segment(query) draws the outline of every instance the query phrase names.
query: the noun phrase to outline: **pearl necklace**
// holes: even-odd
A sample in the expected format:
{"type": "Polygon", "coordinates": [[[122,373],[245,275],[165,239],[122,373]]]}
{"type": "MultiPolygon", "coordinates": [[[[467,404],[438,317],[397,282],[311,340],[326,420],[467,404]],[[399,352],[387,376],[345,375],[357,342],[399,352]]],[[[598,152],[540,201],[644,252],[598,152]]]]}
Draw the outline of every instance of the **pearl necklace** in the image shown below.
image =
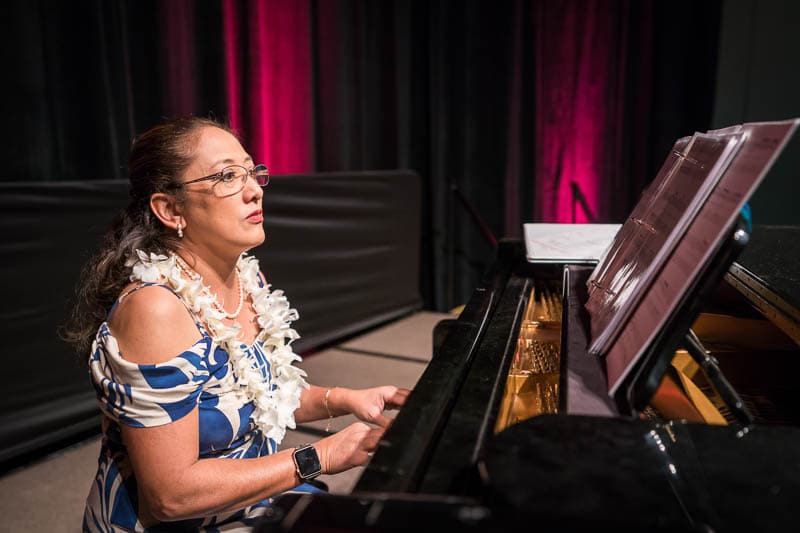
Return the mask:
{"type": "MultiPolygon", "coordinates": [[[[238,287],[239,301],[237,308],[234,312],[228,313],[224,308],[217,300],[216,296],[210,294],[207,287],[205,291],[210,298],[212,306],[226,318],[231,319],[237,318],[243,308],[244,298],[244,289],[239,268],[236,265],[235,269],[238,287]]],[[[179,256],[173,253],[178,268],[192,280],[199,280],[203,278],[179,256]]]]}

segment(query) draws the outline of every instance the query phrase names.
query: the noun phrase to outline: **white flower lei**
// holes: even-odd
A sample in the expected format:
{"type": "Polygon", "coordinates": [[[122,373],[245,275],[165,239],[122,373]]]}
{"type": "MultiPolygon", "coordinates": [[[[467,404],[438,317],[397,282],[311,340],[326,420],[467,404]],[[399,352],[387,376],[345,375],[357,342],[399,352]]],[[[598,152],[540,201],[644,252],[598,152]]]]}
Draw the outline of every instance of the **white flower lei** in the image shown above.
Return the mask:
{"type": "Polygon", "coordinates": [[[297,311],[291,308],[282,290],[270,291],[270,285],[259,286],[259,267],[257,258],[243,254],[237,262],[245,292],[250,295],[261,330],[255,340],[261,342],[270,365],[271,380],[265,381],[254,359],[248,356],[239,337],[241,324],[226,325],[223,321],[224,316],[211,305],[217,299],[203,283],[202,278],[186,279],[182,276],[174,254],[168,257],[136,250],[138,259],[128,259],[126,266],[132,267],[131,281],[154,282],[163,280],[177,293],[204,324],[215,342],[226,349],[233,372],[226,376],[225,383],[246,401],[252,401],[255,408],[251,418],[266,436],[280,444],[287,428],[295,429],[294,411],[299,407],[302,390],[310,387],[305,380],[306,372],[291,363],[302,359],[292,351],[291,343],[300,336],[289,325],[299,317],[297,311]]]}

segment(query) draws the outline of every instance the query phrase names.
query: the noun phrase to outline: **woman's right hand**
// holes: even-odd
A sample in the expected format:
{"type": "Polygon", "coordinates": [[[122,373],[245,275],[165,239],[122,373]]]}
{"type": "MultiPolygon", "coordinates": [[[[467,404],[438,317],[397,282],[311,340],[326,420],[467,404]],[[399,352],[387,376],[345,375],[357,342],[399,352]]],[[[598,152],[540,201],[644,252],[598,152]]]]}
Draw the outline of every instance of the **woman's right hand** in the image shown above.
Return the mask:
{"type": "Polygon", "coordinates": [[[355,466],[360,466],[366,464],[386,429],[379,427],[374,428],[362,422],[356,422],[334,434],[319,441],[315,445],[319,455],[324,474],[335,474],[349,469],[355,466]]]}

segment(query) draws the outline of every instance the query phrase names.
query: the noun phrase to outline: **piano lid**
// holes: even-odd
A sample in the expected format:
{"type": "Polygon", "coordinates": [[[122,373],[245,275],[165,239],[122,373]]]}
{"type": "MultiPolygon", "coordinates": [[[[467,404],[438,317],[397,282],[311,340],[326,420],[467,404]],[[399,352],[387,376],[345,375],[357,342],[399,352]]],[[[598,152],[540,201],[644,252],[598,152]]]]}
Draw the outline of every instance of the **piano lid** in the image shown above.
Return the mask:
{"type": "Polygon", "coordinates": [[[797,343],[800,344],[800,226],[774,226],[756,225],[753,229],[752,239],[739,258],[726,275],[726,280],[746,296],[753,305],[797,343]]]}

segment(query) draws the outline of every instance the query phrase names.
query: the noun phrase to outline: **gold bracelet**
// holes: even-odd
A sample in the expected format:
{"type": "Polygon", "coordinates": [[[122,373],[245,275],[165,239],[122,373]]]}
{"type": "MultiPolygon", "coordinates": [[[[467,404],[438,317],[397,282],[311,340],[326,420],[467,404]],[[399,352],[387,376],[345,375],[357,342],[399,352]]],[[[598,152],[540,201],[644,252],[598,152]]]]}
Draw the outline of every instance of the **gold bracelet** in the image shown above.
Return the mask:
{"type": "Polygon", "coordinates": [[[334,417],[334,416],[330,410],[329,405],[329,397],[332,390],[330,387],[326,392],[324,396],[324,404],[329,417],[325,429],[326,432],[330,432],[331,427],[331,423],[334,417]]]}

